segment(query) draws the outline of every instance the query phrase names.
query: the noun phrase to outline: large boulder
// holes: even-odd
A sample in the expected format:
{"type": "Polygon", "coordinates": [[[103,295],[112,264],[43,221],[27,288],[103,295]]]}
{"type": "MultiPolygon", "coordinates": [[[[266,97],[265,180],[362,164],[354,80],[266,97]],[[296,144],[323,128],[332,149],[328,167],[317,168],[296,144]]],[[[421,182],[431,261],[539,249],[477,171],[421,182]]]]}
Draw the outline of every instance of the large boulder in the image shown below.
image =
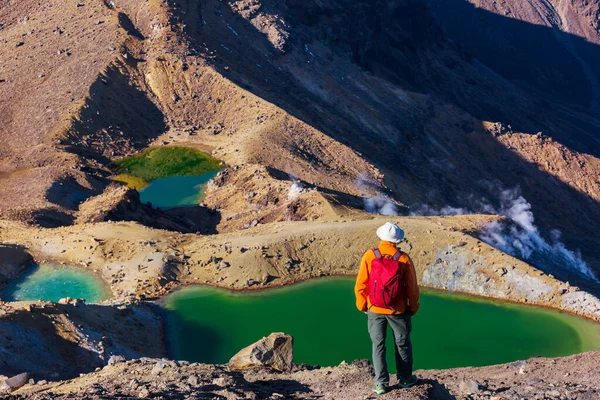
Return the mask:
{"type": "Polygon", "coordinates": [[[267,367],[276,371],[285,372],[290,371],[293,365],[293,340],[292,336],[282,333],[272,333],[272,334],[249,346],[243,349],[233,356],[229,362],[230,369],[244,369],[256,367],[267,367]]]}
{"type": "Polygon", "coordinates": [[[0,388],[0,391],[5,391],[11,392],[23,386],[28,383],[29,379],[29,373],[21,373],[21,374],[14,376],[10,378],[6,379],[0,388]]]}

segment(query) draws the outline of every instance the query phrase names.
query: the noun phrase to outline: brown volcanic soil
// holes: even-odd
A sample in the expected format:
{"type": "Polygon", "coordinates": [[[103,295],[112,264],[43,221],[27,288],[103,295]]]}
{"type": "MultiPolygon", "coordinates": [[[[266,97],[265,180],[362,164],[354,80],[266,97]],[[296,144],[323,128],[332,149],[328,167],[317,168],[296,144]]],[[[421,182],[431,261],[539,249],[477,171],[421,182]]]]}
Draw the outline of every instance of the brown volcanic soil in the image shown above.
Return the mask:
{"type": "MultiPolygon", "coordinates": [[[[561,228],[568,246],[581,249],[594,268],[598,268],[599,237],[592,228],[600,216],[597,176],[598,146],[594,136],[600,123],[592,101],[593,87],[575,82],[596,65],[597,30],[593,27],[595,5],[574,3],[558,9],[552,25],[567,32],[548,37],[548,28],[519,47],[514,38],[493,41],[498,57],[482,52],[473,38],[457,44],[448,39],[463,33],[448,23],[437,4],[430,11],[421,1],[328,3],[300,2],[188,0],[175,3],[159,1],[106,2],[97,0],[68,4],[60,1],[7,3],[1,8],[0,93],[0,137],[5,145],[0,154],[0,214],[50,227],[74,223],[81,202],[105,189],[110,161],[150,145],[185,143],[206,149],[238,169],[228,172],[239,193],[232,194],[230,189],[210,192],[205,203],[222,214],[214,229],[228,231],[259,221],[329,218],[331,207],[361,208],[359,195],[383,191],[406,205],[430,204],[469,207],[469,199],[487,197],[493,202],[498,192],[483,180],[504,188],[520,186],[542,228],[561,228]],[[324,192],[328,204],[284,206],[269,200],[288,173],[324,192]],[[536,38],[551,45],[542,54],[562,62],[544,64],[543,74],[533,82],[528,68],[510,69],[514,60],[531,59],[529,43],[536,38]],[[266,201],[255,210],[239,198],[250,193],[266,201]],[[268,167],[270,176],[261,180],[247,175],[252,169],[268,167]],[[553,139],[540,144],[530,137],[540,131],[553,139]],[[369,176],[373,187],[357,187],[358,179],[369,176]],[[590,43],[582,47],[573,34],[585,35],[590,43]],[[558,82],[564,75],[572,78],[551,89],[547,82],[558,82]],[[499,129],[485,121],[500,121],[499,129]],[[575,46],[564,51],[568,39],[575,46]],[[501,53],[510,46],[514,54],[501,53]]],[[[503,5],[512,12],[482,14],[461,0],[465,10],[490,24],[490,32],[511,24],[535,31],[534,7],[503,5]]]]}
{"type": "MultiPolygon", "coordinates": [[[[356,276],[359,259],[367,249],[375,247],[379,241],[373,232],[386,220],[375,218],[332,222],[276,222],[224,234],[204,236],[144,228],[137,224],[128,222],[87,224],[55,229],[38,229],[6,222],[0,224],[0,240],[39,261],[54,261],[82,267],[98,273],[110,286],[114,297],[108,303],[133,302],[143,299],[155,299],[171,290],[187,284],[205,284],[240,290],[267,288],[325,276],[345,275],[356,276]]],[[[468,235],[496,218],[492,216],[458,216],[454,217],[407,217],[394,219],[406,230],[406,240],[400,246],[412,256],[420,284],[430,287],[558,308],[600,320],[600,300],[574,286],[559,280],[468,235]]],[[[13,266],[13,275],[26,265],[13,266]]]]}
{"type": "Polygon", "coordinates": [[[298,367],[293,373],[274,373],[262,370],[239,372],[228,371],[226,367],[193,363],[145,359],[129,361],[106,367],[100,371],[67,381],[44,383],[40,385],[27,385],[15,393],[14,398],[55,399],[77,399],[119,397],[132,397],[166,399],[180,398],[215,399],[388,399],[524,399],[593,399],[600,395],[600,352],[596,351],[569,357],[553,359],[535,358],[525,361],[491,367],[416,371],[422,382],[411,389],[396,389],[382,396],[375,396],[370,390],[373,380],[364,360],[351,364],[343,363],[339,367],[315,368],[298,367]]]}

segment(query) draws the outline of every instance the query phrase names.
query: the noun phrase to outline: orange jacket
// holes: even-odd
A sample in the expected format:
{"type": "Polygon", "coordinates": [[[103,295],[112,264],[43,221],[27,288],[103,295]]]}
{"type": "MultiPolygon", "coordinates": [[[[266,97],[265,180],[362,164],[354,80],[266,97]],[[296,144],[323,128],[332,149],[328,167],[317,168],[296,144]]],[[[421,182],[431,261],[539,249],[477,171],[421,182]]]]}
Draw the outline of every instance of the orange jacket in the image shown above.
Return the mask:
{"type": "MultiPolygon", "coordinates": [[[[404,288],[396,303],[392,309],[376,307],[371,305],[368,295],[368,280],[371,267],[371,262],[376,258],[373,252],[370,248],[363,256],[360,267],[355,286],[356,304],[359,311],[369,311],[380,314],[402,314],[408,309],[411,315],[415,315],[419,307],[419,299],[420,293],[416,277],[416,273],[412,261],[408,255],[403,253],[399,260],[400,263],[404,263],[405,268],[404,283],[404,288]]],[[[378,248],[382,255],[388,255],[393,256],[397,250],[395,243],[383,241],[379,244],[378,248]]]]}

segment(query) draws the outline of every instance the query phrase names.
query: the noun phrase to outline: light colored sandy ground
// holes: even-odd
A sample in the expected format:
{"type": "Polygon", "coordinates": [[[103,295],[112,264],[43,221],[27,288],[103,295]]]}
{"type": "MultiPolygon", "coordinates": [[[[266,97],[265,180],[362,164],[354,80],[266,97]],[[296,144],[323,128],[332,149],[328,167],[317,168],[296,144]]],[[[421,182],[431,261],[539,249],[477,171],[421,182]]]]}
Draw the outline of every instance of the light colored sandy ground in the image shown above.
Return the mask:
{"type": "MultiPolygon", "coordinates": [[[[373,231],[387,219],[373,218],[366,220],[335,222],[282,222],[262,225],[236,232],[209,236],[177,233],[147,228],[134,223],[102,223],[54,229],[38,229],[11,222],[0,222],[0,242],[21,246],[38,261],[52,260],[80,266],[98,273],[110,284],[115,301],[157,297],[178,286],[188,284],[206,284],[235,289],[259,289],[317,277],[333,275],[355,275],[363,252],[379,243],[373,231]]],[[[413,217],[393,218],[406,230],[406,240],[401,246],[413,259],[420,282],[426,286],[566,309],[596,319],[600,318],[600,300],[496,249],[463,232],[471,232],[496,217],[484,216],[458,216],[454,217],[413,217]]]]}

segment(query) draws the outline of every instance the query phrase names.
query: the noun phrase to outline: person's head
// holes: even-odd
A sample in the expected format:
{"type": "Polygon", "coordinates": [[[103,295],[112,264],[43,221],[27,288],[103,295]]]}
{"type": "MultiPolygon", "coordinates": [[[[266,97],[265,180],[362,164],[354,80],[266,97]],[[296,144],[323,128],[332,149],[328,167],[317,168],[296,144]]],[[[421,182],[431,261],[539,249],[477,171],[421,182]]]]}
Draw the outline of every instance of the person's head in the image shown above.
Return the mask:
{"type": "Polygon", "coordinates": [[[377,229],[376,234],[381,240],[397,244],[403,240],[404,236],[404,231],[395,223],[390,222],[386,222],[385,224],[381,226],[377,229]]]}

